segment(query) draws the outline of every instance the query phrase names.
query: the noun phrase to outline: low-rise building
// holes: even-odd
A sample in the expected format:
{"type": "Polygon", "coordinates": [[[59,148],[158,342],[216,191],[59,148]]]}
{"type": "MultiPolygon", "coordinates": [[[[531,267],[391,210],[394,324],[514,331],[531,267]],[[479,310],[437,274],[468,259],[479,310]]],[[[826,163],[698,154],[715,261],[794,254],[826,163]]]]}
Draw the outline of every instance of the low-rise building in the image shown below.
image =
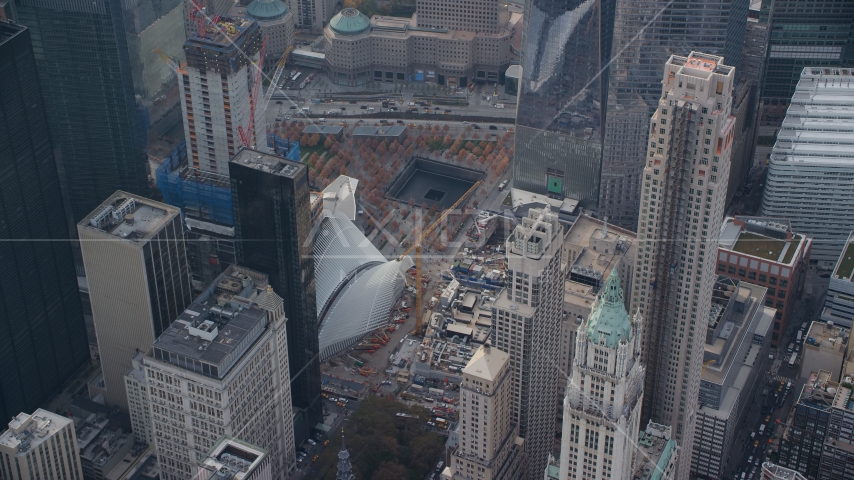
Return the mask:
{"type": "Polygon", "coordinates": [[[771,462],[765,462],[762,464],[761,475],[761,480],[807,480],[800,472],[778,465],[771,462]]]}
{"type": "Polygon", "coordinates": [[[802,473],[810,480],[817,480],[822,450],[828,430],[832,406],[839,383],[832,381],[831,372],[819,371],[811,373],[786,421],[780,443],[778,464],[782,466],[802,473]]]}
{"type": "Polygon", "coordinates": [[[830,322],[826,323],[817,321],[811,323],[803,344],[801,364],[801,378],[808,378],[811,372],[822,370],[830,372],[833,380],[839,380],[843,364],[847,353],[850,334],[850,330],[834,325],[830,322]]]}
{"type": "Polygon", "coordinates": [[[104,416],[92,413],[76,428],[78,435],[78,441],[80,452],[81,466],[85,480],[101,480],[108,478],[112,470],[121,464],[134,445],[134,433],[127,432],[104,416]]]}
{"type": "Polygon", "coordinates": [[[812,243],[812,239],[802,234],[793,233],[789,220],[739,216],[726,218],[722,226],[718,249],[717,274],[745,281],[768,288],[765,305],[776,309],[775,319],[770,337],[771,344],[779,347],[789,323],[795,302],[803,291],[812,243]]]}
{"type": "Polygon", "coordinates": [[[638,451],[634,466],[633,480],[675,480],[676,468],[680,448],[675,440],[671,438],[672,427],[652,423],[650,420],[645,431],[641,431],[638,438],[637,447],[638,451]]]}
{"type": "Polygon", "coordinates": [[[32,414],[21,413],[11,419],[6,430],[0,436],[0,478],[7,479],[24,480],[35,479],[82,480],[83,476],[77,438],[73,420],[43,409],[38,409],[32,414]]]}
{"type": "Polygon", "coordinates": [[[714,287],[711,308],[705,334],[705,347],[698,402],[696,435],[691,460],[692,477],[708,479],[723,478],[723,469],[730,464],[729,458],[733,444],[753,399],[766,367],[770,342],[768,338],[775,311],[763,304],[767,288],[720,276],[714,287]]]}
{"type": "Polygon", "coordinates": [[[521,14],[511,13],[506,7],[494,2],[469,2],[484,6],[463,14],[449,15],[458,19],[485,19],[479,13],[479,9],[497,9],[491,21],[491,28],[475,30],[473,26],[442,20],[433,21],[425,24],[419,12],[426,2],[418,2],[416,14],[409,18],[375,16],[370,19],[354,8],[346,8],[334,16],[324,30],[325,43],[324,47],[326,68],[330,78],[334,83],[345,85],[360,85],[370,82],[396,83],[425,82],[454,87],[464,87],[471,81],[497,83],[515,56],[511,49],[511,40],[521,32],[521,14]]]}
{"type": "Polygon", "coordinates": [[[371,138],[380,140],[397,141],[402,144],[406,136],[407,127],[403,125],[395,125],[393,126],[383,126],[379,127],[365,126],[358,126],[354,128],[352,135],[355,138],[371,138]]]}
{"type": "Polygon", "coordinates": [[[198,467],[198,480],[268,480],[274,478],[271,468],[272,460],[266,450],[233,437],[224,436],[215,444],[200,463],[198,467]]]}
{"type": "Polygon", "coordinates": [[[238,435],[270,452],[272,479],[283,479],[295,464],[294,431],[287,349],[286,319],[282,300],[269,285],[267,275],[239,266],[230,266],[156,340],[143,361],[149,390],[149,402],[156,447],[162,478],[169,480],[192,479],[197,473],[197,467],[223,435],[238,435]]]}
{"type": "Polygon", "coordinates": [[[851,328],[854,317],[854,231],[849,236],[832,271],[824,305],[820,315],[820,320],[851,328]]]}
{"type": "Polygon", "coordinates": [[[305,135],[309,135],[318,134],[321,141],[325,141],[327,138],[331,137],[337,140],[341,140],[343,137],[343,132],[344,128],[341,126],[309,125],[304,128],[302,133],[305,135]]]}

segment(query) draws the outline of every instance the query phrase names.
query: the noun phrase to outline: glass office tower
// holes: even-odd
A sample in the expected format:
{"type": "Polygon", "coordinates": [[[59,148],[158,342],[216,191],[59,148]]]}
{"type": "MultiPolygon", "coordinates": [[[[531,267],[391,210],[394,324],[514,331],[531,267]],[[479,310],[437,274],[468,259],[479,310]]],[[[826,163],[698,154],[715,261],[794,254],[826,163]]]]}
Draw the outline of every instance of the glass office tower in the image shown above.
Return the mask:
{"type": "Polygon", "coordinates": [[[640,180],[645,163],[646,145],[649,139],[649,121],[661,95],[661,79],[664,66],[671,55],[687,56],[693,51],[723,56],[726,64],[739,69],[743,39],[747,20],[748,0],[677,0],[670,2],[655,0],[618,0],[614,24],[621,26],[615,30],[611,57],[609,95],[605,129],[599,207],[599,213],[624,228],[636,229],[640,203],[640,180]]]}
{"type": "Polygon", "coordinates": [[[671,55],[687,55],[694,51],[724,56],[728,65],[739,66],[749,0],[677,0],[670,2],[653,0],[527,0],[522,44],[523,76],[518,110],[514,170],[514,186],[526,190],[577,199],[583,207],[595,210],[621,226],[635,230],[639,208],[639,180],[643,167],[650,119],[660,96],[663,67],[671,55]]]}
{"type": "Polygon", "coordinates": [[[582,206],[596,209],[601,161],[604,115],[607,102],[608,61],[613,33],[615,0],[528,0],[526,4],[522,45],[522,76],[518,103],[514,174],[514,186],[526,190],[579,200],[582,206]]]}
{"type": "Polygon", "coordinates": [[[854,30],[851,26],[854,22],[854,2],[834,0],[779,0],[771,3],[771,29],[769,41],[769,51],[762,94],[763,99],[771,102],[787,104],[794,93],[804,67],[810,66],[831,67],[854,67],[854,30]]]}
{"type": "Polygon", "coordinates": [[[5,272],[0,278],[0,418],[7,419],[21,412],[31,412],[59,391],[63,385],[90,356],[63,201],[60,193],[59,178],[48,128],[29,32],[25,27],[0,21],[0,262],[5,272]]]}
{"type": "Polygon", "coordinates": [[[180,121],[180,111],[170,107],[178,104],[176,77],[153,49],[159,49],[180,59],[183,40],[183,5],[180,0],[66,0],[60,1],[16,0],[18,21],[30,28],[52,137],[59,156],[64,192],[68,197],[75,223],[117,190],[144,195],[149,192],[146,151],[149,126],[165,118],[180,121]]]}
{"type": "Polygon", "coordinates": [[[322,420],[315,273],[311,224],[307,167],[303,164],[243,147],[229,163],[235,218],[236,251],[239,264],[268,275],[270,284],[283,299],[287,321],[288,353],[290,370],[292,402],[297,412],[294,419],[295,444],[299,444],[310,435],[313,427],[322,420]]]}

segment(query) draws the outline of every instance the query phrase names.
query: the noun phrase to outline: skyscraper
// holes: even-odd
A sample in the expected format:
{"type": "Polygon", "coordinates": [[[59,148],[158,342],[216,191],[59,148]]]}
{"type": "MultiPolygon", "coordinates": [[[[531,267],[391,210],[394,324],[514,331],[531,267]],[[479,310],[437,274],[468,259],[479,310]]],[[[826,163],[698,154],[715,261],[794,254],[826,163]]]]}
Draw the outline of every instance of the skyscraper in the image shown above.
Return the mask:
{"type": "Polygon", "coordinates": [[[128,411],[124,374],[132,367],[133,357],[139,352],[146,352],[155,340],[192,301],[189,271],[185,251],[180,209],[120,191],[112,195],[78,224],[78,231],[89,288],[90,298],[102,367],[107,392],[105,396],[107,404],[128,411]]]}
{"type": "Polygon", "coordinates": [[[641,203],[642,177],[650,117],[658,107],[663,66],[671,55],[688,55],[692,50],[723,56],[728,65],[739,68],[749,0],[716,0],[700,2],[681,0],[666,3],[655,0],[619,0],[614,22],[621,27],[615,30],[611,58],[608,109],[606,121],[599,208],[600,214],[609,216],[609,220],[627,228],[636,228],[641,203]]]}
{"type": "Polygon", "coordinates": [[[0,263],[7,273],[0,278],[0,367],[0,419],[7,419],[22,411],[32,411],[60,389],[63,384],[88,357],[88,347],[63,200],[60,194],[59,181],[28,28],[0,20],[0,160],[0,263]]]}
{"type": "Polygon", "coordinates": [[[169,68],[153,50],[157,48],[180,59],[183,36],[181,0],[120,2],[113,0],[70,0],[59,2],[46,2],[39,0],[16,0],[19,22],[31,28],[34,52],[41,80],[51,135],[59,155],[63,193],[68,196],[74,221],[78,221],[118,189],[144,195],[148,190],[146,146],[149,125],[178,120],[174,107],[178,100],[176,80],[169,68]]]}
{"type": "Polygon", "coordinates": [[[196,170],[195,174],[211,172],[227,175],[229,161],[242,146],[240,128],[252,147],[267,140],[263,136],[265,120],[263,112],[251,113],[251,107],[260,108],[262,102],[251,98],[252,94],[262,95],[261,88],[256,93],[253,87],[256,76],[261,74],[252,62],[257,62],[262,44],[261,30],[257,22],[241,18],[221,17],[215,28],[209,28],[204,39],[195,33],[183,44],[187,63],[180,71],[180,87],[184,129],[187,145],[188,164],[196,170]]]}
{"type": "Polygon", "coordinates": [[[624,306],[622,290],[617,272],[613,269],[602,292],[593,305],[589,317],[579,326],[571,375],[564,402],[563,427],[559,479],[608,478],[627,479],[632,477],[637,439],[640,428],[640,405],[643,395],[644,367],[640,361],[641,353],[642,321],[639,314],[630,317],[624,306]]]}
{"type": "MultiPolygon", "coordinates": [[[[769,48],[762,92],[763,101],[767,104],[787,104],[792,97],[801,78],[801,73],[805,67],[854,67],[854,33],[851,28],[854,18],[854,3],[850,2],[830,0],[789,0],[771,2],[769,48]]],[[[771,120],[783,120],[779,117],[771,120]]]]}
{"type": "Polygon", "coordinates": [[[271,476],[265,478],[283,480],[296,463],[287,352],[286,321],[282,300],[268,284],[266,275],[232,264],[155,340],[144,360],[155,443],[161,467],[167,480],[195,479],[193,462],[213,448],[219,435],[235,436],[269,451],[271,476]],[[169,402],[168,419],[164,415],[164,397],[169,402]]]}
{"type": "Polygon", "coordinates": [[[512,385],[509,416],[511,421],[519,425],[520,435],[525,441],[529,478],[540,478],[554,444],[557,407],[560,401],[562,385],[565,381],[559,363],[561,348],[560,334],[563,311],[564,284],[562,227],[556,214],[547,209],[530,209],[528,216],[522,219],[506,242],[507,286],[498,296],[493,305],[492,318],[494,346],[510,356],[510,381],[512,385]]]}
{"type": "Polygon", "coordinates": [[[458,445],[449,457],[448,469],[443,472],[443,479],[481,478],[487,480],[519,480],[524,471],[523,458],[523,445],[517,441],[518,425],[507,415],[510,409],[512,384],[511,378],[510,355],[492,347],[487,344],[477,350],[464,368],[461,387],[459,435],[458,445]]]}
{"type": "Polygon", "coordinates": [[[655,0],[529,0],[526,4],[525,26],[522,43],[523,76],[517,118],[514,182],[519,188],[578,199],[584,207],[596,209],[610,221],[626,228],[636,228],[639,206],[641,173],[649,119],[657,106],[662,66],[672,54],[685,55],[695,50],[724,55],[730,65],[738,66],[747,16],[748,0],[715,0],[701,3],[685,0],[662,2],[655,0]]]}
{"type": "Polygon", "coordinates": [[[241,265],[268,273],[270,286],[282,296],[287,319],[288,353],[290,369],[292,403],[295,408],[294,431],[297,445],[310,435],[312,429],[321,418],[320,376],[315,274],[312,246],[308,178],[306,165],[243,147],[230,162],[229,167],[234,203],[238,261],[241,265]]]}
{"type": "Polygon", "coordinates": [[[514,186],[521,189],[573,198],[580,201],[582,206],[595,209],[598,201],[605,114],[607,105],[608,61],[610,57],[616,0],[565,1],[561,0],[528,0],[525,9],[522,45],[522,60],[523,70],[518,103],[514,171],[514,186]]]}
{"type": "Polygon", "coordinates": [[[643,357],[647,368],[644,391],[643,418],[672,427],[675,438],[682,448],[677,478],[687,478],[691,461],[705,332],[715,277],[718,239],[724,211],[733,135],[734,120],[731,116],[734,68],[723,64],[723,57],[693,52],[687,57],[673,56],[666,62],[658,108],[649,123],[649,146],[644,150],[647,161],[643,174],[643,193],[638,232],[638,250],[631,310],[639,309],[645,320],[643,357]]]}

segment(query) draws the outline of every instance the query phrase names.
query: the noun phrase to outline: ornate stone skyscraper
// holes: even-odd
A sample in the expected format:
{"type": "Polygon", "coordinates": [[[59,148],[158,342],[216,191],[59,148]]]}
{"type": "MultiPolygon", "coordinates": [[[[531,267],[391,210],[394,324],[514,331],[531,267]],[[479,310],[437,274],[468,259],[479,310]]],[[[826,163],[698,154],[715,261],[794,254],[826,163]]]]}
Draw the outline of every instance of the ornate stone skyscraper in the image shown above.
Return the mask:
{"type": "Polygon", "coordinates": [[[637,312],[632,319],[625,308],[618,275],[612,271],[601,294],[594,304],[588,319],[579,326],[576,338],[576,350],[564,404],[564,413],[559,479],[616,478],[631,478],[640,422],[640,407],[643,391],[644,368],[641,362],[642,317],[637,312]]]}
{"type": "Polygon", "coordinates": [[[643,358],[646,367],[642,422],[649,421],[673,427],[674,438],[682,448],[676,477],[681,480],[688,478],[692,452],[706,329],[715,277],[717,248],[724,211],[735,122],[732,116],[732,91],[735,69],[722,63],[723,57],[693,52],[688,57],[672,56],[665,64],[659,106],[649,123],[649,136],[638,230],[638,249],[632,298],[632,311],[638,310],[644,318],[643,358]]]}
{"type": "Polygon", "coordinates": [[[338,466],[336,480],[355,480],[350,461],[350,455],[346,448],[343,431],[342,429],[342,439],[341,448],[338,455],[338,466]]]}

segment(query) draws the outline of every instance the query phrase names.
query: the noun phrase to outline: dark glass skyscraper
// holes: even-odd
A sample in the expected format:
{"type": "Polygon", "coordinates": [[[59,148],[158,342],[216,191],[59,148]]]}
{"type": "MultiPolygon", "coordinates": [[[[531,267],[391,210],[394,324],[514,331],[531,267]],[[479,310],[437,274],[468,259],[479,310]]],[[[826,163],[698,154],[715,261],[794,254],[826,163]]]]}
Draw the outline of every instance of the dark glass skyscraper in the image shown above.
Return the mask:
{"type": "Polygon", "coordinates": [[[522,78],[519,95],[514,170],[514,184],[517,188],[576,199],[585,207],[595,208],[598,198],[604,119],[607,102],[608,62],[613,34],[615,0],[530,0],[526,2],[523,32],[522,78]]]}
{"type": "Polygon", "coordinates": [[[315,273],[312,246],[308,179],[306,165],[244,147],[229,163],[234,209],[237,258],[239,265],[268,274],[271,287],[283,298],[287,319],[288,353],[290,367],[292,403],[300,412],[293,421],[297,446],[310,435],[312,429],[321,419],[319,349],[317,322],[315,273]]]}
{"type": "Polygon", "coordinates": [[[0,278],[0,418],[7,419],[20,412],[31,412],[57,392],[78,367],[89,359],[88,346],[63,201],[60,194],[59,179],[44,108],[29,32],[25,27],[0,21],[0,158],[0,262],[5,272],[0,278]]]}
{"type": "MultiPolygon", "coordinates": [[[[834,0],[776,0],[771,2],[771,28],[769,42],[769,49],[762,93],[763,99],[768,103],[787,104],[794,93],[803,68],[809,66],[834,67],[854,67],[854,2],[834,0]]],[[[783,109],[772,121],[782,120],[785,113],[783,109]]]]}
{"type": "Polygon", "coordinates": [[[663,67],[671,55],[687,55],[694,51],[724,56],[728,65],[738,68],[747,16],[748,0],[578,0],[527,0],[522,46],[523,80],[519,99],[514,170],[514,182],[517,187],[539,193],[550,193],[580,200],[582,206],[596,210],[611,221],[627,228],[636,229],[639,209],[639,180],[644,164],[650,118],[660,97],[663,67]]]}
{"type": "Polygon", "coordinates": [[[52,136],[60,160],[61,176],[76,223],[118,189],[143,195],[148,192],[146,145],[150,125],[167,116],[177,122],[181,112],[168,106],[177,104],[177,81],[167,66],[153,50],[157,48],[180,59],[183,40],[183,8],[181,0],[65,0],[61,1],[15,0],[19,22],[30,28],[52,136]]]}

